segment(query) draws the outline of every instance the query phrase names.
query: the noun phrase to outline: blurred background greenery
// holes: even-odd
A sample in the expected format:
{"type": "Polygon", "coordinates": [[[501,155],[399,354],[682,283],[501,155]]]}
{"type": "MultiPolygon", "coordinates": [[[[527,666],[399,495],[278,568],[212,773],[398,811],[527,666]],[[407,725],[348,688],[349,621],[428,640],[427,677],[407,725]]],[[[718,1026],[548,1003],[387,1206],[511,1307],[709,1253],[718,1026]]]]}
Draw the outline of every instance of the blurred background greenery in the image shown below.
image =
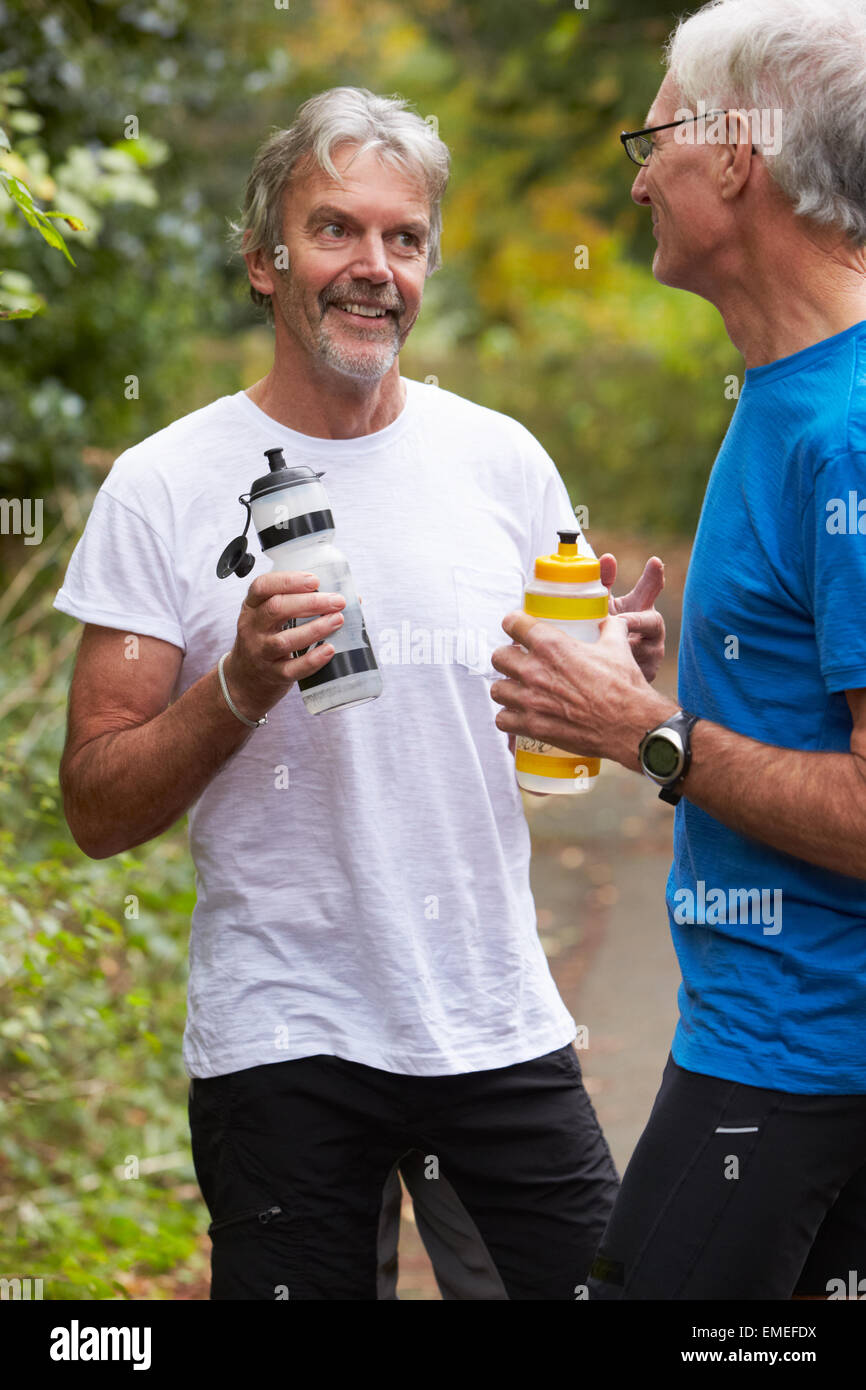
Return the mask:
{"type": "Polygon", "coordinates": [[[230,258],[226,240],[255,147],[309,95],[339,83],[404,95],[437,126],[453,153],[453,178],[444,206],[443,268],[428,282],[424,311],[402,357],[403,371],[520,418],[554,456],[575,502],[589,508],[589,534],[617,530],[663,542],[692,534],[711,460],[734,407],[726,381],[742,367],[710,305],[653,282],[650,217],[629,200],[632,174],[617,135],[641,125],[661,76],[660,48],[677,15],[651,0],[492,0],[274,0],[195,4],[190,0],[0,0],[0,311],[0,496],[43,499],[45,536],[40,546],[0,534],[4,659],[1,680],[3,829],[0,833],[0,1273],[44,1276],[46,1298],[201,1297],[204,1223],[189,1155],[180,1041],[184,1018],[187,932],[194,891],[182,826],[145,849],[96,864],[79,853],[65,829],[57,787],[66,691],[79,630],[50,606],[96,488],[118,452],[179,416],[257,379],[268,367],[271,334],[249,301],[242,265],[230,258]],[[81,220],[83,231],[55,219],[75,264],[34,230],[11,191],[24,185],[40,208],[81,220]]]}

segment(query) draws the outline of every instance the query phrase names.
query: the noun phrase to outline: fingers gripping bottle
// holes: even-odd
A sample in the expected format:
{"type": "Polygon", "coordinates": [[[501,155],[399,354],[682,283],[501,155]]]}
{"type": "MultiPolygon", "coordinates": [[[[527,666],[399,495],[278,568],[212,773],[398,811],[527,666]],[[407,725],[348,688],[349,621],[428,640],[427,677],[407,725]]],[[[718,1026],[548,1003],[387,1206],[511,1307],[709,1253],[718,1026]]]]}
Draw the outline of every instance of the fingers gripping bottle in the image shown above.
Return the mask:
{"type": "MultiPolygon", "coordinates": [[[[525,589],[524,611],[539,621],[555,626],[576,640],[591,643],[599,639],[601,621],[608,615],[608,591],[600,582],[600,564],[597,559],[579,555],[577,543],[578,531],[559,530],[558,553],[537,557],[534,578],[525,589]]],[[[600,759],[579,756],[538,739],[518,735],[516,746],[517,784],[529,791],[558,794],[586,793],[594,787],[600,770],[600,759]]]]}
{"type": "MultiPolygon", "coordinates": [[[[266,449],[270,473],[253,481],[250,493],[237,499],[247,508],[247,520],[242,535],[231,541],[218,560],[217,575],[222,579],[233,573],[243,579],[256,563],[246,548],[246,533],[252,519],[263,550],[275,570],[310,571],[320,579],[320,591],[340,593],[345,597],[344,624],[327,638],[336,654],[319,670],[298,682],[306,708],[313,714],[360,705],[379,697],[383,682],[367,633],[347,559],[334,544],[334,520],[320,474],[308,466],[286,466],[281,448],[266,449]]],[[[286,627],[300,626],[311,618],[290,619],[286,627]]]]}

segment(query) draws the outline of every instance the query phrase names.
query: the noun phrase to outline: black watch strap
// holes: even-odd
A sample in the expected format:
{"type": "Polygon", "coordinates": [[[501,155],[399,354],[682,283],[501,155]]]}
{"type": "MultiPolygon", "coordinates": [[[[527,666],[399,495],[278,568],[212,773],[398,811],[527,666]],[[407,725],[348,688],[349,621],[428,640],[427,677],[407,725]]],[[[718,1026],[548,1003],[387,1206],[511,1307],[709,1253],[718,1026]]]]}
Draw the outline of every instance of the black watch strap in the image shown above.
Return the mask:
{"type": "Polygon", "coordinates": [[[691,732],[699,717],[680,709],[676,714],[659,726],[674,729],[682,738],[684,762],[683,766],[675,781],[659,790],[659,798],[668,804],[676,806],[682,798],[683,792],[674,789],[680,787],[689,769],[691,760],[691,732]]]}

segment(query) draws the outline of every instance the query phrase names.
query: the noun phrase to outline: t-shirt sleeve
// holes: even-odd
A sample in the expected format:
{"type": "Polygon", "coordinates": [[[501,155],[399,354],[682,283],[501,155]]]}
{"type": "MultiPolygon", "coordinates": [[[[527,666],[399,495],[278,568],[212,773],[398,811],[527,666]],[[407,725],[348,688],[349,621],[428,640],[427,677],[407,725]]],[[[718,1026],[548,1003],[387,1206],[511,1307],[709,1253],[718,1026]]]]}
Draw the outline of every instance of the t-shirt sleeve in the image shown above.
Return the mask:
{"type": "Polygon", "coordinates": [[[555,553],[558,543],[557,531],[563,529],[578,531],[578,548],[580,553],[592,556],[594,552],[581,529],[566,487],[552,460],[537,441],[530,436],[532,447],[531,465],[535,478],[537,503],[531,509],[530,537],[527,570],[531,572],[536,556],[555,553]]]}
{"type": "Polygon", "coordinates": [[[830,693],[866,687],[866,625],[863,621],[862,595],[866,592],[866,509],[860,512],[861,499],[866,497],[866,454],[847,452],[830,459],[816,474],[814,487],[804,509],[802,526],[807,578],[812,597],[816,637],[821,673],[830,693]]]}
{"type": "Polygon", "coordinates": [[[81,621],[165,640],[186,651],[186,646],[172,564],[164,541],[142,516],[103,488],[97,494],[83,534],[72,555],[62,587],[55,598],[53,607],[81,621]]]}

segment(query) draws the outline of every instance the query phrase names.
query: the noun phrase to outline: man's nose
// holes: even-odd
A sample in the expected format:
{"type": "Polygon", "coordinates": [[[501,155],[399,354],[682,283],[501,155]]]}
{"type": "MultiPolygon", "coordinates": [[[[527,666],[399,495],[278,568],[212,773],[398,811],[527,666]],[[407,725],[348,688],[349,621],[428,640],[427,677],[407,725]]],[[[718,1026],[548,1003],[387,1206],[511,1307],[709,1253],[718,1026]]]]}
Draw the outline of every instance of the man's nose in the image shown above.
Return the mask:
{"type": "Polygon", "coordinates": [[[646,165],[641,165],[632,185],[631,192],[632,199],[639,205],[645,206],[650,204],[651,201],[646,189],[646,165]]]}
{"type": "Polygon", "coordinates": [[[389,264],[384,241],[380,235],[370,232],[363,237],[356,248],[356,254],[349,268],[353,278],[364,279],[380,283],[392,281],[394,277],[389,264]]]}

